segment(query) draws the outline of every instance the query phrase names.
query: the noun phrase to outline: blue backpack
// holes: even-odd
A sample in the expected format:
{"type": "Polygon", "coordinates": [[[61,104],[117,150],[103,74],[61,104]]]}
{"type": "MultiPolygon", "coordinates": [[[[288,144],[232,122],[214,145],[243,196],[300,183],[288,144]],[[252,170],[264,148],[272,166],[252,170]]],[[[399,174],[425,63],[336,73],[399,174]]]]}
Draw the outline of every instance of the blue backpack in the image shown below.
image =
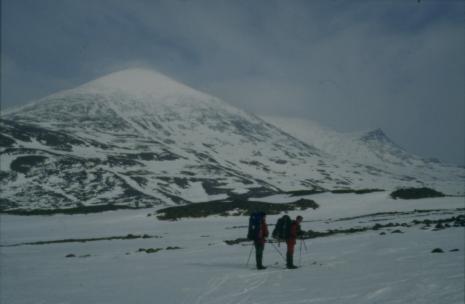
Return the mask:
{"type": "Polygon", "coordinates": [[[248,230],[247,239],[252,240],[256,240],[258,237],[261,226],[262,220],[266,213],[262,212],[255,212],[250,215],[249,221],[249,225],[248,230]]]}

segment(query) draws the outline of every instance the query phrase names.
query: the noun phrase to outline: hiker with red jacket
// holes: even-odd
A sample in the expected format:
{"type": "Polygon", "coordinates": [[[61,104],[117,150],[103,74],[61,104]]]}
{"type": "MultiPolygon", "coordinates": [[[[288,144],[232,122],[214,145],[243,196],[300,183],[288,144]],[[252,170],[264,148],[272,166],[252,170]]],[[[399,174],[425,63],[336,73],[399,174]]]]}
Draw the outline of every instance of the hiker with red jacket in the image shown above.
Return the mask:
{"type": "Polygon", "coordinates": [[[288,238],[286,240],[287,245],[286,262],[286,267],[289,269],[294,269],[298,268],[298,267],[294,265],[293,261],[294,249],[296,244],[296,240],[298,236],[300,236],[302,232],[301,230],[300,223],[302,222],[303,218],[301,215],[297,216],[295,221],[292,221],[288,238]]]}
{"type": "Polygon", "coordinates": [[[254,240],[254,243],[256,255],[256,266],[258,270],[262,270],[267,268],[263,266],[263,254],[265,243],[269,233],[266,221],[266,214],[262,214],[261,220],[258,231],[254,240]]]}

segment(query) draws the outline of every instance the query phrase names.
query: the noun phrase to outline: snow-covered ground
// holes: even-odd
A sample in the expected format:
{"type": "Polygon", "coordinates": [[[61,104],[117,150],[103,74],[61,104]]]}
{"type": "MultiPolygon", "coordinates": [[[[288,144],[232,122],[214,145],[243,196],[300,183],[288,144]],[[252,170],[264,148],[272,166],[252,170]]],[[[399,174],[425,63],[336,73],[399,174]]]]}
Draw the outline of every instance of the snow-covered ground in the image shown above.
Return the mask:
{"type": "MultiPolygon", "coordinates": [[[[293,271],[284,269],[284,262],[276,249],[284,253],[285,245],[266,244],[264,261],[269,268],[261,272],[254,269],[254,258],[246,265],[251,248],[250,243],[228,245],[223,241],[246,237],[247,217],[225,217],[213,216],[201,219],[184,219],[177,221],[160,221],[154,216],[147,216],[153,209],[106,212],[86,215],[22,216],[2,215],[0,223],[1,239],[0,303],[18,304],[25,303],[231,303],[464,303],[464,242],[465,232],[463,227],[452,227],[435,231],[420,224],[407,227],[384,228],[351,234],[340,234],[306,241],[308,252],[298,244],[294,261],[302,267],[293,271]],[[54,244],[8,246],[23,243],[70,239],[83,239],[124,236],[129,234],[158,236],[157,238],[58,243],[54,244]],[[163,249],[154,253],[138,252],[139,248],[163,249]],[[434,248],[441,248],[444,253],[431,253],[434,248]],[[398,228],[404,233],[391,233],[398,228]],[[167,247],[181,247],[171,251],[167,247]],[[76,256],[67,258],[70,253],[76,256]]],[[[308,196],[320,205],[318,209],[290,213],[292,217],[299,213],[304,216],[303,229],[321,231],[346,228],[369,227],[377,223],[410,223],[414,220],[443,219],[464,214],[464,197],[415,200],[391,200],[386,192],[363,194],[323,194],[308,196]],[[404,212],[403,214],[374,214],[393,211],[404,212]],[[414,210],[437,210],[419,213],[414,210]]],[[[284,196],[265,198],[276,203],[296,200],[284,196]]],[[[279,216],[269,216],[268,223],[273,225],[279,216]]]]}

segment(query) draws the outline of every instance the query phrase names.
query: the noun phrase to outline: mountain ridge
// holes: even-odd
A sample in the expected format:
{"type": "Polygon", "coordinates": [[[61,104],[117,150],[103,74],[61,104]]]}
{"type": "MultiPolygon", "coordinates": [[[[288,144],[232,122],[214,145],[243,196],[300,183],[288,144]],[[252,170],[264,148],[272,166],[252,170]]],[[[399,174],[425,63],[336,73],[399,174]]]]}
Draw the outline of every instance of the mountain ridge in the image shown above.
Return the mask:
{"type": "MultiPolygon", "coordinates": [[[[280,126],[230,105],[218,98],[197,91],[158,73],[135,69],[110,74],[73,89],[53,94],[18,110],[2,114],[0,139],[1,171],[1,183],[5,190],[0,204],[2,209],[27,208],[53,208],[107,204],[141,206],[167,205],[200,201],[223,200],[239,196],[244,198],[300,190],[358,188],[394,188],[400,185],[424,186],[429,185],[456,191],[460,178],[441,173],[436,179],[416,171],[402,170],[394,166],[381,166],[374,155],[371,162],[350,162],[335,155],[323,145],[316,145],[280,126]],[[144,83],[137,85],[130,83],[143,77],[144,83]]],[[[378,143],[385,134],[381,131],[366,140],[379,154],[397,161],[391,146],[378,143]]]]}

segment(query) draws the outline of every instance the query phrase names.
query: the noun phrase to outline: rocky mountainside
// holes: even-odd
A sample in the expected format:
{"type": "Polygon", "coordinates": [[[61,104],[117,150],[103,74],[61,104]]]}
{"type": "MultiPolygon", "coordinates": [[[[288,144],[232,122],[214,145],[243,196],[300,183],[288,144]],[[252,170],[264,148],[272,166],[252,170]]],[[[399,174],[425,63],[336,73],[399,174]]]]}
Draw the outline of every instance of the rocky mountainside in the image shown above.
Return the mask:
{"type": "MultiPolygon", "coordinates": [[[[461,176],[451,175],[443,180],[422,180],[415,174],[385,169],[377,163],[351,162],[341,158],[330,150],[319,147],[258,117],[231,106],[219,99],[197,91],[153,71],[140,69],[130,69],[108,75],[74,89],[60,92],[19,108],[2,113],[0,140],[0,176],[2,192],[0,204],[2,210],[21,208],[62,208],[86,205],[120,205],[141,207],[163,204],[173,204],[262,195],[297,190],[351,188],[391,188],[402,185],[433,185],[454,190],[463,183],[463,171],[458,171],[461,176]]],[[[381,144],[384,139],[375,134],[367,134],[363,140],[381,144]]],[[[385,157],[393,153],[385,150],[385,157]]]]}

